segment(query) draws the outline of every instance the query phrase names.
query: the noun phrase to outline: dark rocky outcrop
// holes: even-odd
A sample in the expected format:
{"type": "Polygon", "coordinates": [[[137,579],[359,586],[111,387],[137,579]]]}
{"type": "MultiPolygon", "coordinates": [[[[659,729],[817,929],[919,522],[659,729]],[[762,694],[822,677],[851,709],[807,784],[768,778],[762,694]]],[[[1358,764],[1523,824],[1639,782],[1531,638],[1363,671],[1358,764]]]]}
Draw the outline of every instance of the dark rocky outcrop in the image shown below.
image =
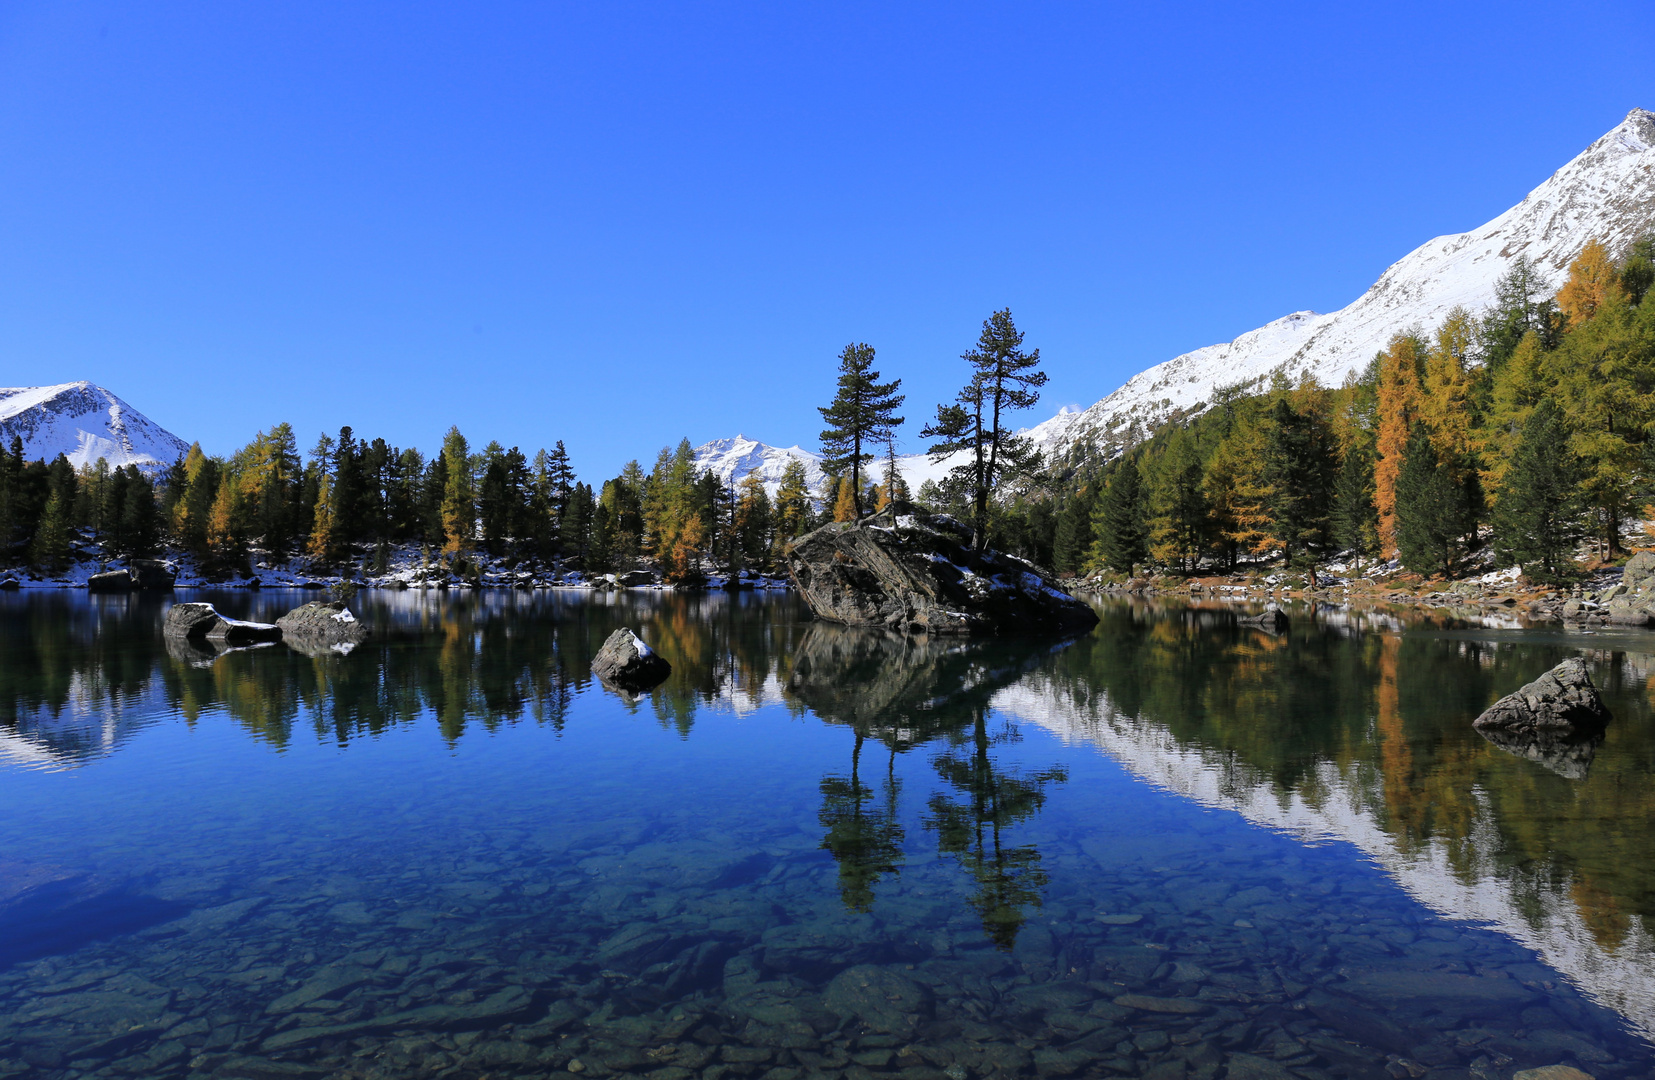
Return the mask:
{"type": "Polygon", "coordinates": [[[837,623],[936,634],[1065,634],[1091,629],[1099,619],[1089,606],[1066,592],[1030,563],[993,551],[973,551],[969,530],[949,517],[924,515],[903,503],[857,522],[828,524],[796,540],[788,555],[788,570],[795,586],[818,618],[837,623]]]}
{"type": "Polygon", "coordinates": [[[651,649],[629,628],[622,627],[612,632],[594,659],[592,666],[593,673],[607,683],[622,690],[637,692],[649,690],[663,682],[672,672],[671,665],[651,649]]]}
{"type": "Polygon", "coordinates": [[[278,619],[276,624],[282,632],[282,640],[298,651],[312,656],[328,652],[345,653],[365,641],[369,635],[368,628],[353,615],[342,600],[312,601],[292,610],[278,619]]]}
{"type": "Polygon", "coordinates": [[[1474,721],[1474,727],[1487,736],[1489,732],[1499,732],[1514,739],[1561,735],[1583,737],[1602,732],[1611,718],[1592,683],[1584,661],[1572,657],[1512,694],[1500,699],[1474,721]]]}
{"type": "Polygon", "coordinates": [[[93,575],[87,579],[87,587],[90,592],[123,592],[137,589],[150,590],[170,590],[175,585],[176,571],[172,565],[164,561],[151,559],[132,559],[126,568],[93,575]]]}
{"type": "Polygon", "coordinates": [[[277,625],[232,619],[223,616],[209,603],[192,602],[176,604],[169,608],[163,624],[163,633],[168,639],[208,641],[221,648],[280,641],[284,635],[277,625]]]}

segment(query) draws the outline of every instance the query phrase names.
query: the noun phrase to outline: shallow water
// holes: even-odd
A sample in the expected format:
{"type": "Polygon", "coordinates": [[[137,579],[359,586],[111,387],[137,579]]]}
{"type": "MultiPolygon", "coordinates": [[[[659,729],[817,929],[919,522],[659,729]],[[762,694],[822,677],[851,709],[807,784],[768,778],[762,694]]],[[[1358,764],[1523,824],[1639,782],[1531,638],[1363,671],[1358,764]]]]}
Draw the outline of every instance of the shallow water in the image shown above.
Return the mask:
{"type": "MultiPolygon", "coordinates": [[[[349,656],[304,657],[280,645],[216,656],[163,646],[160,599],[59,593],[0,596],[0,1076],[510,1076],[651,1074],[656,1080],[1127,1075],[1174,1077],[1496,1077],[1563,1062],[1600,1077],[1649,1075],[1655,1026],[1655,786],[1649,685],[1655,636],[1510,631],[1301,611],[1285,636],[1238,629],[1223,609],[1107,605],[1097,631],[1067,645],[908,640],[811,623],[791,597],[551,594],[369,594],[357,607],[383,634],[349,656]],[[1616,718],[1601,746],[1496,747],[1468,727],[1485,705],[1582,648],[1616,718]],[[634,625],[676,668],[668,685],[634,701],[589,680],[590,656],[615,625],[634,625]]],[[[238,617],[274,617],[307,596],[191,593],[238,617]]]]}

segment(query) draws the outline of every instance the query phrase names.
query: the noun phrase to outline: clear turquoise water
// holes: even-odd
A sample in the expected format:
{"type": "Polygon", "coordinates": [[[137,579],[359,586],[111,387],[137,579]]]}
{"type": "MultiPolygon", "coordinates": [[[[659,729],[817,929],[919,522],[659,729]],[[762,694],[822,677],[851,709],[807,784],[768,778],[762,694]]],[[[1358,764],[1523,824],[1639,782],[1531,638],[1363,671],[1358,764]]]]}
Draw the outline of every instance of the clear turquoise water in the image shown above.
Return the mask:
{"type": "MultiPolygon", "coordinates": [[[[1099,630],[1070,645],[909,641],[812,624],[789,597],[373,594],[357,606],[382,636],[348,656],[307,658],[280,646],[214,656],[167,652],[158,632],[165,601],[61,594],[0,597],[0,1076],[465,1077],[650,1074],[658,1079],[841,1076],[1496,1077],[1563,1062],[1600,1077],[1650,1075],[1654,993],[1649,674],[1655,638],[1482,630],[1455,624],[1355,627],[1341,613],[1301,614],[1285,638],[1236,629],[1223,612],[1108,606],[1099,630]],[[1616,718],[1603,745],[1543,763],[1483,742],[1468,722],[1488,702],[1584,646],[1616,718]],[[590,655],[615,625],[633,626],[676,667],[669,684],[636,702],[590,681],[590,655]]],[[[210,596],[227,615],[273,617],[302,595],[210,596]]]]}

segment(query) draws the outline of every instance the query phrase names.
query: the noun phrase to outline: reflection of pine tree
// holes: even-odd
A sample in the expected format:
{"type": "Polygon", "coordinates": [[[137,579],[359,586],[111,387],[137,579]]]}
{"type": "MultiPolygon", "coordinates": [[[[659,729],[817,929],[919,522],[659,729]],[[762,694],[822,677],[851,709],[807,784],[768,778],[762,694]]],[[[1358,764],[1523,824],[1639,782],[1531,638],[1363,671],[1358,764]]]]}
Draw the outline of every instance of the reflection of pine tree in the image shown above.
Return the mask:
{"type": "Polygon", "coordinates": [[[873,887],[883,875],[899,873],[903,858],[901,847],[904,831],[896,821],[896,802],[901,783],[894,776],[895,752],[893,748],[884,786],[884,806],[876,810],[867,807],[875,793],[860,780],[859,761],[865,735],[859,730],[855,738],[850,777],[825,777],[819,786],[824,798],[819,820],[828,830],[820,847],[831,852],[838,864],[841,896],[847,907],[856,912],[870,912],[874,898],[873,887]]]}
{"type": "Polygon", "coordinates": [[[1003,842],[1002,831],[1038,812],[1045,802],[1045,785],[1068,779],[1063,767],[1055,767],[1024,776],[998,769],[988,755],[991,744],[1016,740],[1014,730],[990,737],[986,724],[986,708],[976,707],[969,743],[957,735],[955,748],[940,756],[933,762],[941,778],[965,797],[957,802],[942,792],[932,797],[926,827],[937,832],[940,851],[953,856],[975,879],[979,890],[970,902],[982,920],[985,931],[998,947],[1008,950],[1014,945],[1028,906],[1041,906],[1041,891],[1049,879],[1032,844],[1012,846],[1003,842]]]}

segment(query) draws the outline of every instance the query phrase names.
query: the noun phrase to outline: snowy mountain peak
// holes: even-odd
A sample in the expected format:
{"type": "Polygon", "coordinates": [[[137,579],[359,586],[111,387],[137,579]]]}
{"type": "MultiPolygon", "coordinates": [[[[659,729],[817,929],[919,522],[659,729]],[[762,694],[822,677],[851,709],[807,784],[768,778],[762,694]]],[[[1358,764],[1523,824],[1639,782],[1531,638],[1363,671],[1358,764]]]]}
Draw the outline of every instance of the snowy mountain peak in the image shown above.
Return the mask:
{"type": "Polygon", "coordinates": [[[49,460],[61,453],[77,468],[106,458],[112,468],[135,465],[149,475],[157,475],[189,450],[188,444],[144,416],[111,392],[86,381],[40,387],[0,388],[0,442],[9,446],[14,435],[21,439],[26,460],[49,460]]]}
{"type": "Polygon", "coordinates": [[[740,434],[732,438],[714,440],[695,448],[695,468],[698,473],[711,471],[726,484],[738,483],[750,473],[758,472],[768,494],[774,497],[778,489],[786,466],[793,459],[804,463],[808,489],[819,498],[824,489],[825,479],[819,456],[796,445],[784,448],[773,447],[740,434]]]}
{"type": "Polygon", "coordinates": [[[1225,343],[1206,346],[1140,372],[1114,393],[1080,413],[1064,412],[1028,432],[1052,460],[1071,457],[1080,450],[1107,455],[1144,438],[1165,421],[1199,413],[1211,404],[1216,391],[1231,387],[1264,388],[1278,372],[1294,382],[1307,373],[1330,387],[1364,368],[1396,332],[1412,327],[1434,328],[1455,305],[1477,312],[1492,303],[1495,284],[1520,254],[1529,258],[1552,289],[1561,285],[1573,260],[1589,240],[1598,240],[1617,255],[1655,224],[1655,113],[1638,108],[1511,208],[1478,229],[1432,239],[1399,260],[1349,306],[1330,314],[1297,311],[1225,343]]]}

